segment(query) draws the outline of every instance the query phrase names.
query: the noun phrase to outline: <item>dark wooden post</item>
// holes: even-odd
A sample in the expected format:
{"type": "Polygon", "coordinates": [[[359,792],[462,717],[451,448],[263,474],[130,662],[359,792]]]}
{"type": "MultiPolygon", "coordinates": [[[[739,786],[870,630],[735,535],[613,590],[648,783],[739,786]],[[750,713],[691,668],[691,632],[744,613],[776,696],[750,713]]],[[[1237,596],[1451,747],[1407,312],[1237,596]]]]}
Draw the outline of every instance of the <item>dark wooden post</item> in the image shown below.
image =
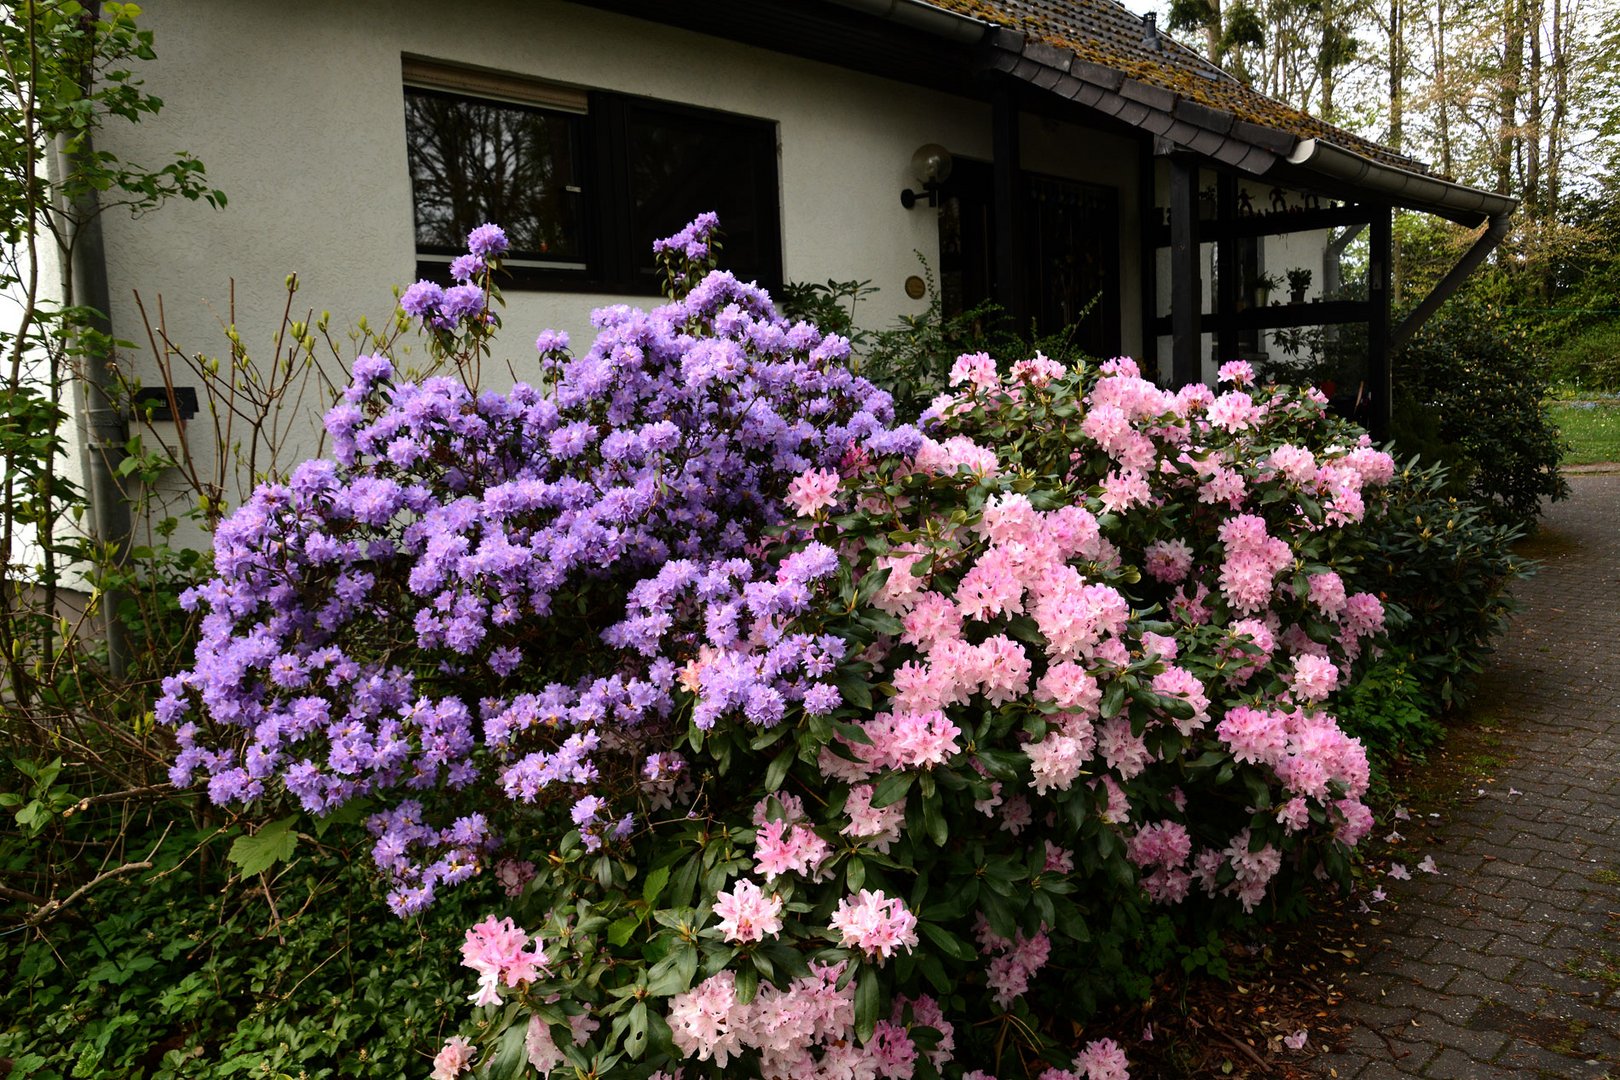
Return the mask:
{"type": "Polygon", "coordinates": [[[1175,387],[1202,380],[1200,349],[1201,310],[1198,227],[1198,168],[1196,158],[1175,153],[1169,157],[1170,183],[1172,373],[1175,387]]]}
{"type": "Polygon", "coordinates": [[[1020,154],[1019,115],[1016,98],[1011,88],[1004,87],[995,93],[992,104],[993,194],[992,198],[995,244],[995,300],[1005,309],[1017,333],[1028,330],[1028,313],[1018,192],[1020,154]]]}
{"type": "Polygon", "coordinates": [[[1215,308],[1217,323],[1217,363],[1237,359],[1238,337],[1236,314],[1238,294],[1238,259],[1234,226],[1237,198],[1237,181],[1231,174],[1221,173],[1217,179],[1217,200],[1216,243],[1217,270],[1215,308]]]}
{"type": "Polygon", "coordinates": [[[1157,203],[1156,160],[1152,151],[1152,139],[1144,139],[1138,159],[1138,188],[1140,263],[1140,322],[1142,337],[1140,360],[1142,370],[1157,381],[1159,368],[1157,321],[1158,271],[1158,245],[1161,220],[1157,203]]]}
{"type": "Polygon", "coordinates": [[[1371,397],[1368,424],[1375,439],[1383,440],[1389,437],[1392,403],[1392,383],[1389,351],[1390,331],[1392,225],[1390,206],[1372,206],[1370,210],[1368,289],[1369,298],[1367,390],[1371,397]]]}

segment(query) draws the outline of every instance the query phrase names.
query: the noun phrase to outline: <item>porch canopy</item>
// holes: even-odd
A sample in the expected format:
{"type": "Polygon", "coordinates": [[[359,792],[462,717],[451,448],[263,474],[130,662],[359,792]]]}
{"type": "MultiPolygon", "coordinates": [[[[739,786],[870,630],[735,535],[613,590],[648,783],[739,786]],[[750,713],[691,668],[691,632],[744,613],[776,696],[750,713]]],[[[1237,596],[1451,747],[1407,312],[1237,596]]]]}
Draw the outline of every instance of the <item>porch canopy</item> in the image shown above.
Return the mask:
{"type": "Polygon", "coordinates": [[[1358,349],[1365,334],[1365,365],[1356,410],[1376,433],[1386,432],[1390,408],[1389,355],[1500,242],[1517,200],[1440,177],[1423,163],[1260,94],[1112,0],[719,0],[691,5],[649,0],[585,0],[594,6],[989,102],[993,127],[991,296],[1021,324],[1030,307],[1025,253],[1020,248],[1019,115],[1036,114],[1128,137],[1140,148],[1137,162],[1143,361],[1159,371],[1160,340],[1168,342],[1169,377],[1178,384],[1203,378],[1209,359],[1235,359],[1258,335],[1307,326],[1329,328],[1358,349]],[[1253,295],[1253,268],[1242,261],[1259,238],[1316,232],[1339,244],[1364,229],[1368,237],[1367,280],[1351,299],[1325,294],[1312,303],[1269,304],[1253,295]],[[1438,215],[1468,227],[1489,226],[1456,266],[1398,327],[1390,324],[1391,209],[1397,206],[1438,215]],[[1255,207],[1255,192],[1269,192],[1274,211],[1255,207]]]}
{"type": "MultiPolygon", "coordinates": [[[[1112,0],[931,0],[925,5],[983,23],[980,45],[991,67],[1014,80],[1152,135],[1153,155],[1169,159],[1169,204],[1165,223],[1144,214],[1144,249],[1170,248],[1170,316],[1156,319],[1145,303],[1149,342],[1168,329],[1176,384],[1199,379],[1201,336],[1213,332],[1220,359],[1236,358],[1243,331],[1351,324],[1366,326],[1366,419],[1379,435],[1387,432],[1391,399],[1389,356],[1499,243],[1518,200],[1442,178],[1424,163],[1273,100],[1248,87],[1194,51],[1159,33],[1151,17],[1140,19],[1112,0]],[[1366,298],[1307,305],[1260,306],[1239,304],[1238,244],[1244,238],[1310,231],[1365,228],[1370,232],[1366,298]],[[1391,208],[1397,206],[1434,214],[1471,228],[1490,225],[1456,267],[1397,328],[1390,325],[1391,208]],[[1254,213],[1239,184],[1250,178],[1308,194],[1308,204],[1275,214],[1254,213]],[[1201,311],[1199,248],[1208,241],[1215,245],[1216,279],[1211,313],[1201,311]],[[1217,175],[1213,208],[1201,197],[1200,170],[1217,175]]],[[[1144,289],[1154,289],[1157,275],[1144,275],[1144,289]]],[[[909,0],[893,0],[889,8],[900,10],[909,0]]]]}

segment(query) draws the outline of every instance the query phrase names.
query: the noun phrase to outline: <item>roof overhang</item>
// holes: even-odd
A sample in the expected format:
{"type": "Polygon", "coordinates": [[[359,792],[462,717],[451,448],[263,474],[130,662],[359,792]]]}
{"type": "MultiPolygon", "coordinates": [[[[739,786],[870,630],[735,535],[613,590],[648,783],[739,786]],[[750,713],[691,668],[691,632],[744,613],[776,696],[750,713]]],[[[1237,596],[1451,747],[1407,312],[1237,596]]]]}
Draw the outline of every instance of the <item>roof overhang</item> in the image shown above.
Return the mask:
{"type": "Polygon", "coordinates": [[[1171,90],[1135,79],[1124,71],[1083,60],[1074,53],[1005,28],[994,28],[985,38],[992,66],[1016,79],[1139,128],[1181,149],[1255,176],[1319,190],[1354,200],[1382,202],[1431,213],[1471,227],[1514,211],[1518,200],[1368,157],[1320,138],[1301,138],[1291,132],[1241,119],[1232,113],[1194,101],[1171,90]]]}
{"type": "Polygon", "coordinates": [[[1517,199],[1383,163],[1321,139],[1302,139],[1287,158],[1288,166],[1357,190],[1377,193],[1393,204],[1428,211],[1472,227],[1488,219],[1508,215],[1517,208],[1517,199]]]}
{"type": "Polygon", "coordinates": [[[1064,99],[1165,140],[1171,145],[1248,174],[1358,201],[1371,200],[1432,213],[1471,227],[1514,212],[1518,200],[1371,157],[1322,138],[1303,138],[1293,132],[1250,121],[1129,75],[1126,71],[1086,60],[1069,50],[922,0],[830,0],[834,4],[964,45],[977,45],[988,54],[988,65],[1046,94],[1064,99]]]}

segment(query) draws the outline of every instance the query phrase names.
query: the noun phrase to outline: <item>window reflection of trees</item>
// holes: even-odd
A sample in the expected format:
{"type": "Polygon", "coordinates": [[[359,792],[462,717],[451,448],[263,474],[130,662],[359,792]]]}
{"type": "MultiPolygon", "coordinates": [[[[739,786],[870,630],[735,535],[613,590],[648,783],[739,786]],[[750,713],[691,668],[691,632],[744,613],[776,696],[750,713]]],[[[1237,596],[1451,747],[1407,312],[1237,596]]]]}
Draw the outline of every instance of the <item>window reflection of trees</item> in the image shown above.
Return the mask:
{"type": "Polygon", "coordinates": [[[519,106],[467,100],[412,89],[406,96],[409,160],[416,205],[416,240],[419,250],[461,251],[467,232],[483,222],[501,222],[512,242],[512,257],[562,261],[583,260],[578,143],[580,118],[572,114],[546,112],[519,106]]]}
{"type": "Polygon", "coordinates": [[[694,118],[656,108],[634,108],[628,116],[629,183],[633,206],[633,245],[642,273],[653,271],[648,256],[653,240],[676,232],[698,213],[715,210],[722,221],[727,267],[744,277],[755,276],[763,270],[758,237],[758,177],[755,166],[757,134],[716,122],[713,118],[694,118]]]}

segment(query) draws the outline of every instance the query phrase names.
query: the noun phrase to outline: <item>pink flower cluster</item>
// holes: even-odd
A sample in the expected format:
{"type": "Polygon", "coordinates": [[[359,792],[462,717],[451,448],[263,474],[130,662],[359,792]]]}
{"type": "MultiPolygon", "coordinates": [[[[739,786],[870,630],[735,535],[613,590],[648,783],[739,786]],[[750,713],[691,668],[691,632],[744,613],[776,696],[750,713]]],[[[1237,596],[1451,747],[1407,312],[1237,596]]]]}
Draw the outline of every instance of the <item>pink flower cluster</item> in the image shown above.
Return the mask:
{"type": "Polygon", "coordinates": [[[1167,820],[1141,827],[1127,842],[1127,855],[1131,862],[1146,872],[1142,879],[1143,887],[1156,902],[1169,904],[1179,903],[1186,898],[1191,878],[1184,869],[1191,854],[1193,840],[1184,825],[1167,820]]]}
{"type": "Polygon", "coordinates": [[[987,977],[996,1005],[1003,1010],[1010,1008],[1013,1002],[1027,992],[1030,979],[1048,962],[1052,943],[1044,926],[1029,937],[1017,931],[1013,939],[1009,940],[995,933],[981,915],[975,926],[981,954],[992,956],[988,966],[987,977]]]}
{"type": "Polygon", "coordinates": [[[1261,611],[1270,604],[1274,578],[1293,562],[1293,552],[1285,541],[1268,535],[1266,521],[1257,515],[1245,514],[1230,518],[1220,526],[1219,537],[1227,553],[1220,572],[1221,589],[1233,609],[1246,614],[1261,611]]]}
{"type": "Polygon", "coordinates": [[[828,766],[844,779],[862,780],[883,769],[901,770],[929,768],[944,765],[960,751],[961,729],[938,708],[923,712],[898,712],[884,713],[861,725],[870,742],[866,744],[850,744],[862,761],[843,764],[829,761],[828,766]]]}
{"type": "Polygon", "coordinates": [[[869,959],[888,958],[902,947],[909,951],[918,944],[916,916],[908,910],[901,899],[888,897],[882,891],[861,889],[859,893],[840,900],[831,920],[831,928],[839,933],[841,945],[860,949],[869,959]]]}
{"type": "Polygon", "coordinates": [[[812,468],[805,471],[790,481],[785,502],[801,517],[813,517],[821,510],[833,507],[837,503],[836,495],[839,485],[839,474],[833,470],[812,468]]]}
{"type": "Polygon", "coordinates": [[[825,840],[809,825],[780,819],[767,822],[756,831],[755,867],[769,881],[790,872],[814,878],[832,851],[825,840]]]}
{"type": "Polygon", "coordinates": [[[532,939],[508,917],[497,921],[493,916],[489,916],[468,930],[462,948],[463,965],[475,970],[479,976],[477,992],[469,997],[475,1005],[501,1004],[500,989],[502,985],[513,988],[524,982],[532,982],[548,969],[548,962],[538,937],[532,939]]]}
{"type": "Polygon", "coordinates": [[[869,784],[858,784],[851,788],[846,800],[845,811],[850,820],[840,833],[849,836],[883,853],[887,853],[891,845],[900,838],[904,823],[906,802],[904,798],[883,807],[872,807],[873,787],[869,784]]]}
{"type": "Polygon", "coordinates": [[[767,1080],[849,1080],[860,1076],[874,1080],[911,1080],[919,1052],[902,1017],[909,1005],[913,1024],[934,1027],[943,1037],[934,1051],[941,1065],[953,1050],[952,1026],[945,1021],[936,1001],[924,995],[913,1001],[897,997],[893,1018],[878,1022],[872,1039],[862,1046],[853,1036],[855,980],[838,987],[845,965],[811,963],[809,975],[793,980],[784,990],[764,982],[751,1003],[739,1001],[733,972],[723,971],[671,999],[668,1020],[676,1047],[684,1054],[726,1068],[733,1058],[746,1051],[757,1051],[760,1075],[767,1080]]]}
{"type": "Polygon", "coordinates": [[[719,918],[717,926],[727,942],[751,943],[779,935],[783,926],[782,917],[783,901],[779,895],[764,893],[755,882],[741,878],[730,892],[722,891],[715,896],[714,911],[719,918]]]}
{"type": "MultiPolygon", "coordinates": [[[[1040,1073],[1036,1080],[1129,1080],[1128,1063],[1123,1050],[1112,1039],[1102,1039],[1089,1042],[1083,1051],[1075,1057],[1072,1069],[1047,1068],[1040,1073]]],[[[992,1074],[982,1070],[975,1069],[964,1072],[962,1080],[997,1080],[992,1074]]]]}
{"type": "Polygon", "coordinates": [[[431,1080],[451,1080],[471,1068],[476,1059],[476,1049],[464,1036],[454,1036],[447,1040],[434,1059],[431,1080]]]}

